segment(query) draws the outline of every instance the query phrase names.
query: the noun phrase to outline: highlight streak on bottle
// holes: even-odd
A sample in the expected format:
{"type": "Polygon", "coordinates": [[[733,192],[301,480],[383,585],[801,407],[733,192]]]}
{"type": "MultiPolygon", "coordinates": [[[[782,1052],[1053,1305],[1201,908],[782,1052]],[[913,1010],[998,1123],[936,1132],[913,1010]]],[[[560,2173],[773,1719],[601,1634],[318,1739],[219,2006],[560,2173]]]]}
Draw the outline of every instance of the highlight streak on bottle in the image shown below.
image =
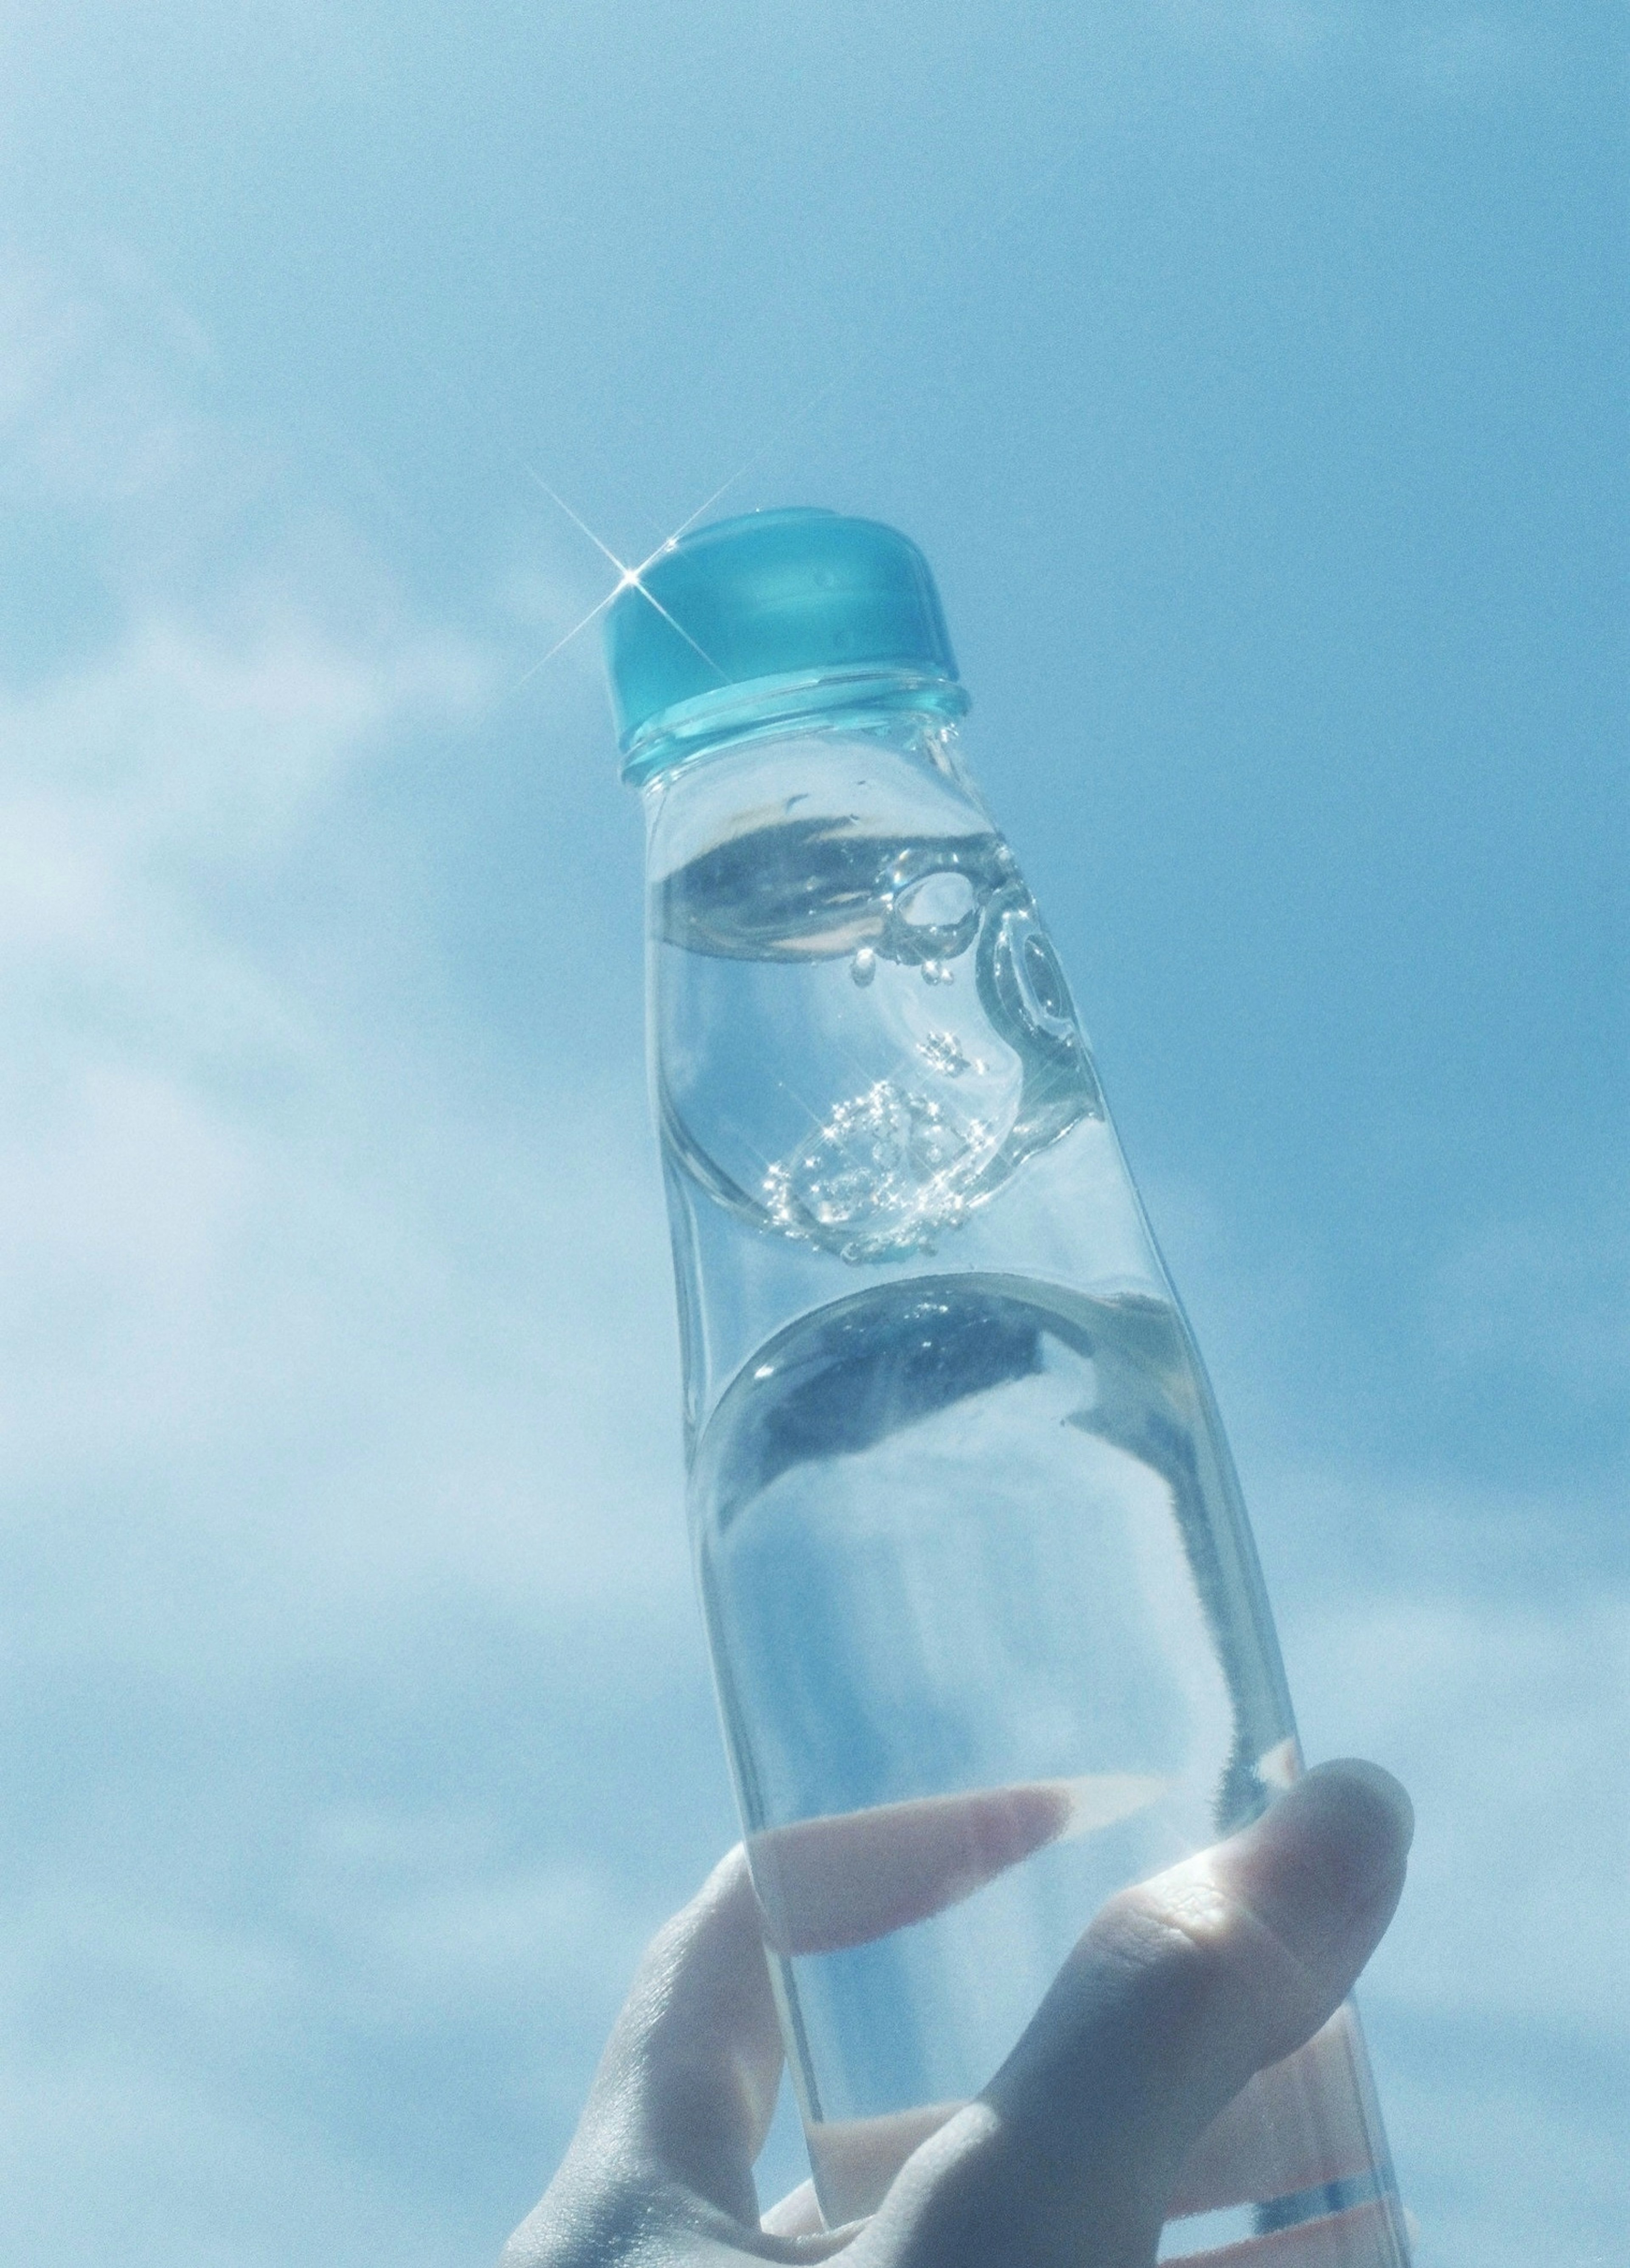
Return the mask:
{"type": "Polygon", "coordinates": [[[752,1836],[748,1847],[768,1945],[783,1956],[827,1953],[869,1942],[963,1902],[1000,1874],[1053,1842],[1113,1824],[1156,1802],[1169,1783],[1152,1775],[1099,1774],[909,1801],[811,1819],[752,1836]]]}

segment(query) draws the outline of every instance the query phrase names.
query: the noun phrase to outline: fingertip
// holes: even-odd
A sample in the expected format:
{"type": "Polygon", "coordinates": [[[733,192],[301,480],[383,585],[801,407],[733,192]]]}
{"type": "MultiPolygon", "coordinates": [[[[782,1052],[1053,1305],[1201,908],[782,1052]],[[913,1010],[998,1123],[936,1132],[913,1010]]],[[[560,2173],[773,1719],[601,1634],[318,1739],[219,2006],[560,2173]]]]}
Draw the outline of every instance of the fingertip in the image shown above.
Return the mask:
{"type": "Polygon", "coordinates": [[[1389,1832],[1400,1856],[1405,1858],[1414,1837],[1415,1815],[1412,1802],[1402,1783],[1383,1766],[1363,1758],[1342,1758],[1321,1764],[1307,1772],[1299,1785],[1333,1793],[1355,1815],[1363,1813],[1368,1804],[1377,1833],[1389,1832]]]}
{"type": "Polygon", "coordinates": [[[1380,1765],[1362,1759],[1339,1759],[1315,1766],[1266,1816],[1262,1825],[1280,1835],[1294,1834],[1319,1848],[1331,1899],[1351,1909],[1376,1894],[1396,1876],[1400,1880],[1414,1834],[1414,1808],[1403,1785],[1380,1765]]]}
{"type": "Polygon", "coordinates": [[[1361,1966],[1400,1896],[1413,1828],[1413,1808],[1400,1784],[1380,1766],[1356,1760],[1342,1760],[1312,1769],[1250,1829],[1218,1851],[1217,1862],[1245,1904],[1300,1960],[1317,1964],[1349,1950],[1361,1966]]]}

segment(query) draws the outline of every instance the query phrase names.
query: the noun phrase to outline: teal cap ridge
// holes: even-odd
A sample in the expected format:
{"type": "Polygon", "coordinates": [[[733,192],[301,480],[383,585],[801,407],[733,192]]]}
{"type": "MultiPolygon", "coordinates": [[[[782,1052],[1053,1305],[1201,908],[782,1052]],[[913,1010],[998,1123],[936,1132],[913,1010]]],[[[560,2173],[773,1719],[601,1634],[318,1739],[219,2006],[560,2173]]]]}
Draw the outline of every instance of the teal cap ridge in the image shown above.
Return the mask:
{"type": "Polygon", "coordinates": [[[812,689],[830,680],[852,681],[872,694],[918,685],[926,696],[921,704],[958,713],[966,706],[933,578],[924,556],[908,538],[883,524],[800,506],[746,515],[698,528],[664,551],[615,598],[607,615],[604,646],[620,745],[631,775],[650,770],[639,754],[683,721],[668,712],[712,708],[729,689],[756,688],[768,695],[799,680],[812,689]]]}

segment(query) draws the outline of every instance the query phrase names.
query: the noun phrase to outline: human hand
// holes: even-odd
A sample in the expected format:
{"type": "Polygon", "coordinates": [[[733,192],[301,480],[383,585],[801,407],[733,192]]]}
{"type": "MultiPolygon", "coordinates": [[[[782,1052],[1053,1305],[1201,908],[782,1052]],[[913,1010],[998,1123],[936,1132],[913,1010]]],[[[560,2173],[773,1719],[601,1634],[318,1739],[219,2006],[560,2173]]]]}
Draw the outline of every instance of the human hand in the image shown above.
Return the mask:
{"type": "Polygon", "coordinates": [[[746,2261],[800,2263],[844,2257],[845,2268],[1151,2268],[1185,2158],[1252,2076],[1301,2048],[1338,2009],[1390,1920],[1401,1891],[1412,1819],[1405,1793],[1376,1766],[1342,1763],[1312,1771],[1242,1834],[1110,1900],[1080,1941],[1012,2055],[979,2099],[955,2114],[909,2156],[870,2220],[827,2232],[807,2184],[760,2219],[752,2171],[773,2110],[783,2057],[763,1948],[760,1912],[740,1847],[653,1943],[616,2026],[570,2151],[542,2203],[506,2247],[501,2268],[738,2268],[746,2261]]]}

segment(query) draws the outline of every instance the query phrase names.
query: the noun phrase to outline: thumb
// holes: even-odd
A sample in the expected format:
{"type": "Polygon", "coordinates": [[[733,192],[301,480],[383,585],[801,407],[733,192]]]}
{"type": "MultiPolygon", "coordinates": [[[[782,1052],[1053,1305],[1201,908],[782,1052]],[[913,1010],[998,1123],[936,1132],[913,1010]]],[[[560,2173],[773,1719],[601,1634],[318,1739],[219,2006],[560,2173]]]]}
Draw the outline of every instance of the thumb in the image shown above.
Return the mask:
{"type": "Polygon", "coordinates": [[[948,2124],[908,2161],[852,2257],[860,2268],[1148,2268],[1182,2161],[1196,2139],[1256,2072],[1298,2049],[1338,2008],[1390,1918],[1401,1891],[1412,1818],[1405,1792],[1376,1766],[1343,1763],[1311,1771],[1249,1830],[1110,1901],[1082,1938],[1012,2056],[980,2100],[948,2124]]]}

